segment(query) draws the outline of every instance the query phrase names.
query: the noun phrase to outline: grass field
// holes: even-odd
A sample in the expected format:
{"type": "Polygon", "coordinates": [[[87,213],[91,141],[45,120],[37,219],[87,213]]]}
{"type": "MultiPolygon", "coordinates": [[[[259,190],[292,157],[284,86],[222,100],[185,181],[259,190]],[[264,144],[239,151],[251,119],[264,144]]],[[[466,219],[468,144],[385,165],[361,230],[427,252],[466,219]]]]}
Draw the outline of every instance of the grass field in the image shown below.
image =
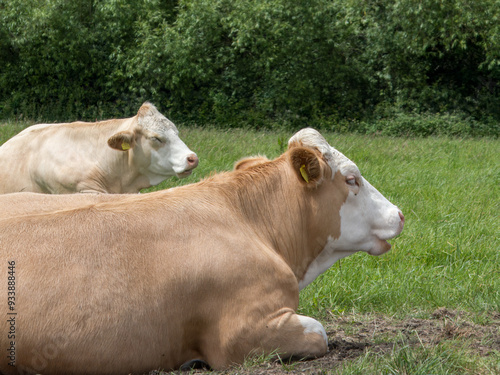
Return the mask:
{"type": "MultiPolygon", "coordinates": [[[[500,198],[500,140],[432,138],[411,139],[322,133],[328,141],[357,164],[365,178],[405,213],[406,225],[401,236],[391,241],[393,249],[379,258],[360,253],[340,261],[301,292],[299,312],[316,318],[326,325],[330,341],[329,359],[295,363],[285,363],[268,359],[251,361],[227,373],[284,373],[387,374],[500,374],[500,198]],[[348,354],[344,357],[331,357],[342,351],[348,354]]],[[[200,158],[200,165],[188,179],[171,179],[149,190],[157,190],[195,182],[214,172],[232,169],[234,162],[244,156],[262,154],[272,159],[284,151],[291,132],[261,132],[245,130],[223,130],[180,127],[181,137],[200,158]]],[[[9,123],[0,126],[0,144],[21,130],[26,124],[9,123]]]]}

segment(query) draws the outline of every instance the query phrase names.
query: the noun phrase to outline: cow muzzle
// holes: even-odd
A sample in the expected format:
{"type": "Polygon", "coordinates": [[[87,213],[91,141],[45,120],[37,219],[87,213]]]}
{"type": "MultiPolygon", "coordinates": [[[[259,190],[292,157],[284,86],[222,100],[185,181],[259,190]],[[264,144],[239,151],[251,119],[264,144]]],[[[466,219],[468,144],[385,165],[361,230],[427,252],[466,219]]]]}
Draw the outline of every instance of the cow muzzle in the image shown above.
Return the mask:
{"type": "Polygon", "coordinates": [[[193,169],[197,167],[199,163],[199,159],[195,153],[192,153],[186,157],[184,170],[181,172],[177,172],[176,174],[178,178],[184,178],[192,174],[193,169]]]}
{"type": "Polygon", "coordinates": [[[375,255],[379,255],[383,254],[387,252],[391,249],[391,244],[387,240],[398,236],[402,231],[404,227],[405,219],[403,214],[399,209],[398,212],[399,222],[397,223],[397,227],[394,231],[389,231],[386,235],[382,236],[377,236],[376,234],[376,239],[375,244],[368,254],[375,255]]]}

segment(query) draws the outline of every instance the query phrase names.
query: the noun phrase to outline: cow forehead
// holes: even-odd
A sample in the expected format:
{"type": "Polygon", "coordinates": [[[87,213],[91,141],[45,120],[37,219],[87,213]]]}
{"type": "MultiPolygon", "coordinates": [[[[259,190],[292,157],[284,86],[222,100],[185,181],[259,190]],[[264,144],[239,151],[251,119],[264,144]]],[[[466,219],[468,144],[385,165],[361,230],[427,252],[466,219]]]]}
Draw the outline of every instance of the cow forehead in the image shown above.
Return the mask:
{"type": "Polygon", "coordinates": [[[148,131],[163,134],[170,130],[172,130],[176,134],[178,134],[178,130],[174,124],[167,118],[158,111],[152,104],[142,106],[138,114],[138,123],[141,128],[148,131]]]}
{"type": "Polygon", "coordinates": [[[311,128],[306,128],[301,130],[291,137],[289,141],[289,145],[293,143],[298,143],[304,146],[318,149],[321,153],[332,170],[332,179],[338,169],[345,176],[352,174],[359,175],[359,170],[355,163],[354,163],[344,155],[329,144],[323,136],[317,131],[311,128]]]}
{"type": "Polygon", "coordinates": [[[290,138],[289,143],[288,141],[289,146],[294,143],[301,144],[306,147],[317,148],[324,156],[328,156],[331,152],[331,147],[325,139],[319,132],[314,129],[310,128],[306,128],[299,131],[294,135],[290,138]]]}
{"type": "Polygon", "coordinates": [[[334,166],[329,163],[332,168],[333,174],[338,170],[345,176],[351,175],[360,176],[360,173],[357,165],[339,151],[332,147],[331,146],[332,158],[334,166]]]}

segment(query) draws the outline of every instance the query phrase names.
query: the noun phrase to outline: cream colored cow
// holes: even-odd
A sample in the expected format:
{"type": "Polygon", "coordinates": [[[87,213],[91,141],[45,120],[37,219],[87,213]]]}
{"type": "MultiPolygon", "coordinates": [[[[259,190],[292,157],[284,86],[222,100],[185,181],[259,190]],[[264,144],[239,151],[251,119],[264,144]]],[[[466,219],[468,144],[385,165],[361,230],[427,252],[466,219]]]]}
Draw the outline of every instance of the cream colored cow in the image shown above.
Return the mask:
{"type": "Polygon", "coordinates": [[[0,193],[23,192],[32,192],[58,194],[85,192],[118,193],[136,193],[143,189],[160,183],[170,176],[187,177],[198,164],[197,155],[189,149],[179,137],[177,128],[150,103],[144,103],[135,116],[131,118],[90,123],[79,122],[60,124],[43,124],[31,126],[9,140],[0,147],[0,193]]]}
{"type": "Polygon", "coordinates": [[[319,133],[311,129],[304,129],[291,138],[288,151],[275,160],[255,159],[240,162],[235,171],[215,175],[199,183],[142,195],[121,195],[109,201],[89,202],[86,195],[74,195],[82,204],[72,203],[67,207],[53,203],[54,212],[24,209],[13,216],[0,218],[0,261],[4,292],[13,266],[14,301],[0,304],[0,314],[4,317],[0,334],[0,346],[5,352],[0,358],[0,371],[5,374],[23,373],[60,374],[140,374],[155,369],[175,369],[195,359],[203,361],[215,369],[222,369],[255,353],[279,353],[281,357],[317,357],[327,353],[328,345],[325,329],[315,319],[297,314],[299,291],[338,259],[361,250],[376,256],[387,252],[391,247],[387,240],[398,235],[403,230],[404,218],[400,210],[386,199],[362,177],[356,165],[330,146],[319,133]]]}

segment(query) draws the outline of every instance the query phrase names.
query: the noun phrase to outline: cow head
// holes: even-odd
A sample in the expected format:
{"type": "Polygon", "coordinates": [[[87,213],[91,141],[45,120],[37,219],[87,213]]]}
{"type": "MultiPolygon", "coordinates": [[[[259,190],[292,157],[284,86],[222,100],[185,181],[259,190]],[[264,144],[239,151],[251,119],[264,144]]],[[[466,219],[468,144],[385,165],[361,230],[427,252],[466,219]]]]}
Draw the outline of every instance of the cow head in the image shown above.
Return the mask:
{"type": "Polygon", "coordinates": [[[292,164],[297,176],[307,188],[315,188],[333,182],[326,190],[325,194],[331,197],[336,196],[337,200],[324,200],[324,202],[340,202],[339,206],[332,209],[319,207],[333,217],[322,217],[322,220],[335,222],[340,219],[340,225],[336,224],[331,231],[322,250],[308,265],[303,279],[299,281],[299,287],[303,288],[338,260],[358,251],[364,251],[372,255],[379,255],[388,251],[391,247],[387,240],[400,234],[404,225],[404,217],[400,209],[391,203],[366,180],[362,176],[357,166],[341,153],[329,145],[325,139],[314,129],[306,128],[297,133],[289,140],[289,151],[292,164]]]}
{"type": "Polygon", "coordinates": [[[168,177],[175,175],[180,178],[187,177],[198,164],[198,156],[188,148],[178,135],[178,131],[175,125],[158,111],[154,105],[146,102],[140,108],[131,128],[117,133],[108,139],[108,145],[112,148],[124,152],[133,151],[133,162],[140,166],[141,172],[148,176],[152,185],[156,185],[168,177]]]}

